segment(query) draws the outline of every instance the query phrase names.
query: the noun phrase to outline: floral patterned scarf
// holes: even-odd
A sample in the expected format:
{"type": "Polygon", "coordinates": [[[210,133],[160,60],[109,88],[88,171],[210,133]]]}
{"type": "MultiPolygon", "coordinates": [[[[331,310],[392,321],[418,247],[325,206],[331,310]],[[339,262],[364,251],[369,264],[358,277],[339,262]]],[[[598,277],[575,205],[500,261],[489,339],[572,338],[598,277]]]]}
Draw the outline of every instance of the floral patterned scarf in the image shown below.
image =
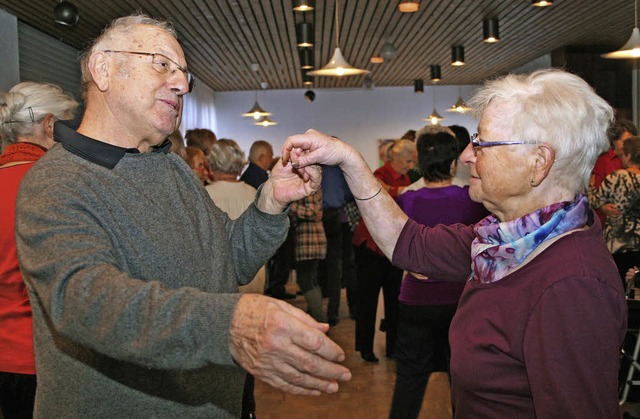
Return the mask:
{"type": "Polygon", "coordinates": [[[588,199],[583,195],[578,195],[575,200],[556,203],[514,220],[506,222],[500,222],[495,216],[491,215],[480,221],[474,228],[476,237],[472,243],[471,249],[472,263],[472,280],[484,283],[490,283],[499,281],[510,273],[525,260],[527,256],[543,242],[575,229],[581,228],[586,225],[589,212],[588,199]]]}

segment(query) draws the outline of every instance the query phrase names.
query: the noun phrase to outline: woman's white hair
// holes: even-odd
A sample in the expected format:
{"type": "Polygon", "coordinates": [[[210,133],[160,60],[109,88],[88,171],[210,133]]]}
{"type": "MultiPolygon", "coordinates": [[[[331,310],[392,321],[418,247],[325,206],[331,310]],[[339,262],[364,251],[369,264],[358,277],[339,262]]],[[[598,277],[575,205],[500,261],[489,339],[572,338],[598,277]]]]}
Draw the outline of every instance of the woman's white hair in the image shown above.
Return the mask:
{"type": "Polygon", "coordinates": [[[8,92],[0,92],[0,138],[2,146],[16,142],[22,137],[27,137],[33,135],[39,123],[49,114],[53,114],[56,120],[72,119],[79,103],[70,95],[66,93],[58,86],[49,83],[23,82],[16,85],[8,92]]]}
{"type": "Polygon", "coordinates": [[[414,142],[410,140],[406,139],[400,139],[394,141],[393,145],[388,149],[388,153],[389,157],[396,155],[400,155],[405,156],[410,155],[416,152],[416,146],[414,142]]]}
{"type": "Polygon", "coordinates": [[[212,170],[221,172],[223,173],[239,175],[246,162],[244,153],[237,143],[235,141],[228,139],[220,139],[213,144],[209,158],[210,166],[212,170]]]}
{"type": "Polygon", "coordinates": [[[555,159],[550,175],[557,185],[573,193],[585,193],[589,178],[597,157],[608,150],[609,144],[606,131],[613,120],[614,113],[610,105],[603,99],[580,77],[558,69],[538,70],[528,75],[509,75],[488,82],[478,90],[469,103],[478,118],[493,101],[507,104],[506,112],[497,116],[494,122],[513,136],[508,140],[531,141],[550,145],[555,150],[555,159]]]}

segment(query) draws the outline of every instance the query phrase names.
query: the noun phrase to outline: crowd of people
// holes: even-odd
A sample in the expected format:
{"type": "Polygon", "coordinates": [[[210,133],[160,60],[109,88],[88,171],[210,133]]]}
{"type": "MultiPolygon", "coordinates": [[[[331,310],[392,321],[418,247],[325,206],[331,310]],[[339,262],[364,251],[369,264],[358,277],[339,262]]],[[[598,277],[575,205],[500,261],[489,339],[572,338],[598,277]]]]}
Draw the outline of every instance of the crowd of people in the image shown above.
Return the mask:
{"type": "Polygon", "coordinates": [[[115,19],[81,56],[84,112],[77,128],[63,122],[73,118],[78,102],[53,84],[24,82],[0,94],[0,189],[3,193],[0,244],[0,410],[5,417],[127,417],[139,415],[165,417],[255,417],[254,380],[259,379],[280,390],[308,396],[336,392],[352,375],[342,364],[346,352],[330,339],[329,328],[340,324],[341,288],[346,288],[349,317],[355,321],[354,347],[364,362],[379,363],[373,344],[379,295],[384,299],[385,356],[397,364],[390,418],[418,418],[430,373],[449,372],[455,417],[616,417],[619,355],[626,330],[625,278],[640,267],[640,136],[631,122],[613,117],[613,109],[580,78],[560,70],[537,71],[529,75],[508,75],[486,83],[469,102],[480,121],[473,137],[461,126],[428,125],[389,143],[381,154],[383,165],[372,172],[363,158],[349,143],[313,130],[287,138],[279,159],[268,141],[254,141],[247,156],[235,140],[220,138],[205,128],[188,129],[183,139],[179,129],[183,99],[193,83],[172,25],[139,14],[115,19]],[[307,312],[285,302],[297,296],[290,281],[292,270],[307,312]]]}

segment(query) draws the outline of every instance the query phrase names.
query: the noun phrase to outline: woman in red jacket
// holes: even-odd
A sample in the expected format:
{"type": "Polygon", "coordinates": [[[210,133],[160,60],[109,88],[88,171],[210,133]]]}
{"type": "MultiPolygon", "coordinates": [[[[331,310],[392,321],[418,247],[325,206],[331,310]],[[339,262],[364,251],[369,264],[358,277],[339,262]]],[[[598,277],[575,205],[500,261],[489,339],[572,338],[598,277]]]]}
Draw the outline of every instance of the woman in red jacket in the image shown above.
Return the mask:
{"type": "Polygon", "coordinates": [[[0,137],[3,149],[0,158],[0,212],[0,417],[31,418],[35,394],[36,382],[32,332],[31,308],[26,289],[19,270],[14,228],[16,199],[20,183],[27,170],[54,144],[53,127],[56,120],[72,118],[78,103],[58,87],[50,84],[24,82],[15,86],[8,92],[0,92],[0,137]]]}

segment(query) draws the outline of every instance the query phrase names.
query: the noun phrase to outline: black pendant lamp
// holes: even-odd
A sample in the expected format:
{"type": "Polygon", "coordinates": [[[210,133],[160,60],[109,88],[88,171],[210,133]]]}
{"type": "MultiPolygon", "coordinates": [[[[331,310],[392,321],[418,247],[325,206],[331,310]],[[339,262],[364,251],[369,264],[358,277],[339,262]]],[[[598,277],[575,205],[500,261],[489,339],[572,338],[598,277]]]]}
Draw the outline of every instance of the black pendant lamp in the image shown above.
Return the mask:
{"type": "Polygon", "coordinates": [[[301,22],[296,25],[297,46],[303,48],[312,47],[314,43],[314,38],[313,25],[308,22],[301,22]]]}
{"type": "Polygon", "coordinates": [[[457,45],[452,47],[452,58],[451,65],[454,66],[461,66],[465,65],[464,54],[464,47],[460,45],[457,45]]]}
{"type": "Polygon", "coordinates": [[[483,20],[483,36],[484,42],[489,43],[494,43],[499,42],[499,23],[498,18],[488,18],[483,20]]]}

